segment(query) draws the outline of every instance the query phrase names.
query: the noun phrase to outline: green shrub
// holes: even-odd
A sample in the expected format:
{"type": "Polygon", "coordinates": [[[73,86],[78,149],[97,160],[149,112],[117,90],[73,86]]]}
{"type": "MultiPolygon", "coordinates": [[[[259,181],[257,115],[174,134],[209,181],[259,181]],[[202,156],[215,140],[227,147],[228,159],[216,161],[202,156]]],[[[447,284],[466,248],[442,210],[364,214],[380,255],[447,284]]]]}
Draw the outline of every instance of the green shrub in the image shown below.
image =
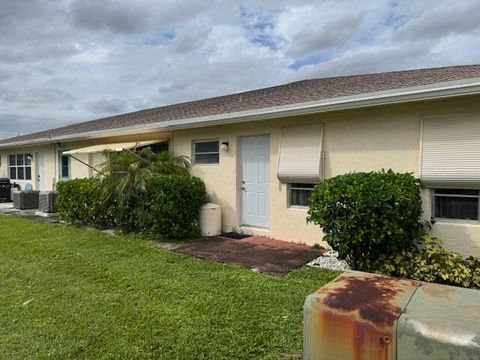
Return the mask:
{"type": "Polygon", "coordinates": [[[111,226],[113,217],[113,208],[104,209],[100,201],[100,194],[98,190],[98,184],[99,180],[95,179],[72,179],[74,180],[62,181],[57,184],[58,197],[56,204],[59,215],[61,219],[73,224],[94,226],[99,227],[106,227],[111,226]]]}
{"type": "Polygon", "coordinates": [[[339,253],[339,258],[347,261],[352,268],[365,271],[374,271],[382,263],[393,254],[414,248],[418,241],[425,233],[424,224],[420,221],[422,210],[418,179],[409,174],[401,174],[383,170],[378,172],[362,173],[351,173],[328,179],[316,186],[310,198],[308,214],[308,221],[320,225],[325,235],[325,239],[330,246],[339,253]]]}
{"type": "Polygon", "coordinates": [[[206,202],[206,190],[203,181],[199,178],[182,175],[166,175],[162,176],[156,176],[148,181],[145,194],[141,199],[134,213],[134,222],[140,232],[169,239],[177,239],[198,237],[200,233],[198,225],[198,214],[200,206],[206,202]]]}
{"type": "Polygon", "coordinates": [[[76,179],[74,180],[62,181],[57,184],[58,197],[56,201],[56,206],[60,217],[67,222],[78,224],[89,224],[92,220],[91,214],[94,201],[94,196],[92,196],[92,190],[94,187],[95,179],[76,179]]]}
{"type": "Polygon", "coordinates": [[[58,183],[57,188],[59,193],[57,204],[59,214],[62,219],[73,224],[93,226],[99,228],[113,227],[125,232],[138,232],[167,239],[195,238],[200,235],[198,224],[198,214],[200,206],[206,202],[206,190],[202,179],[185,175],[155,175],[146,180],[145,191],[137,193],[134,197],[111,198],[108,206],[102,198],[104,196],[102,179],[78,179],[65,181],[58,183]]]}
{"type": "Polygon", "coordinates": [[[480,257],[472,257],[465,259],[459,254],[444,248],[440,239],[430,237],[426,237],[422,244],[418,249],[409,251],[405,250],[396,255],[392,255],[383,265],[378,271],[388,275],[411,278],[418,280],[467,287],[473,287],[480,288],[480,257]]]}
{"type": "Polygon", "coordinates": [[[480,257],[475,257],[471,256],[465,259],[465,261],[466,265],[470,268],[472,272],[471,287],[475,287],[480,289],[480,257]]]}

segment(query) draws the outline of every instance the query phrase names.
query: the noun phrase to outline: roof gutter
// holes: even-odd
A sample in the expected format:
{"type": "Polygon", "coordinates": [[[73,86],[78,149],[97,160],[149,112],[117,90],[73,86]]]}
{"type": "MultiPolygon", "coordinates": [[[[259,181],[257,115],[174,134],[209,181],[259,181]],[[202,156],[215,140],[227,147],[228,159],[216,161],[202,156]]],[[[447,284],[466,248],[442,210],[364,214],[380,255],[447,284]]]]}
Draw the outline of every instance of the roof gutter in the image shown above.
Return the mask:
{"type": "Polygon", "coordinates": [[[113,129],[80,133],[72,135],[53,137],[49,139],[42,139],[22,141],[0,144],[0,149],[29,145],[36,145],[67,141],[78,141],[116,136],[157,132],[167,132],[185,129],[232,124],[236,123],[265,120],[275,118],[294,116],[368,107],[430,100],[480,94],[480,78],[464,80],[452,81],[431,85],[368,93],[359,95],[340,97],[311,102],[230,113],[208,116],[158,122],[113,129]]]}

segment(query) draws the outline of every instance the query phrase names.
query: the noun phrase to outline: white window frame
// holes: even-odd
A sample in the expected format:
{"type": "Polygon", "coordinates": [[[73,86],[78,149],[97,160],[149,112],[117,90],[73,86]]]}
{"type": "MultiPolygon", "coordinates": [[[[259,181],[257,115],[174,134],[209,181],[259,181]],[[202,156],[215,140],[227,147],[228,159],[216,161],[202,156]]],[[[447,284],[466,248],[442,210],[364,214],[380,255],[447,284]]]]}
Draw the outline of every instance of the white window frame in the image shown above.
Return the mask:
{"type": "Polygon", "coordinates": [[[313,188],[309,189],[294,186],[292,185],[298,184],[302,184],[300,183],[288,183],[287,187],[288,197],[288,201],[287,203],[289,208],[296,209],[300,209],[304,210],[308,209],[308,205],[301,205],[293,204],[292,199],[292,190],[295,191],[295,190],[302,191],[309,191],[311,196],[312,191],[313,193],[314,187],[319,183],[304,183],[304,185],[313,185],[313,188]]]}
{"type": "Polygon", "coordinates": [[[11,180],[30,181],[31,181],[33,177],[32,170],[32,154],[30,153],[17,153],[13,154],[8,154],[8,176],[11,180]],[[19,179],[18,176],[18,170],[19,168],[23,168],[23,175],[24,173],[23,179],[19,179]],[[15,178],[11,178],[11,168],[15,168],[16,170],[15,172],[16,174],[15,178]],[[15,165],[11,165],[10,163],[10,159],[11,155],[15,157],[15,165]],[[23,164],[18,164],[18,156],[23,156],[23,164]],[[26,169],[30,167],[30,178],[27,178],[27,173],[26,169]],[[30,157],[30,164],[26,164],[27,160],[27,157],[30,157]]]}
{"type": "Polygon", "coordinates": [[[475,195],[468,195],[446,194],[436,194],[437,190],[443,189],[460,190],[465,190],[462,188],[449,188],[444,187],[444,188],[430,188],[431,194],[430,196],[431,200],[431,216],[435,221],[444,222],[452,222],[463,223],[476,224],[480,224],[480,189],[467,189],[470,190],[477,190],[479,194],[475,195]],[[465,219],[453,218],[439,217],[435,216],[435,211],[436,199],[437,197],[464,198],[474,198],[478,199],[478,219],[465,219]]]}
{"type": "Polygon", "coordinates": [[[192,143],[192,154],[193,164],[197,165],[208,166],[215,166],[219,165],[220,161],[220,143],[219,139],[204,139],[200,140],[193,140],[192,143]],[[211,142],[216,142],[218,145],[218,151],[216,152],[196,152],[196,144],[199,143],[208,143],[211,142]],[[218,155],[218,162],[212,163],[197,162],[197,157],[196,159],[197,154],[202,155],[218,155]]]}
{"type": "Polygon", "coordinates": [[[71,158],[69,155],[65,154],[63,154],[63,151],[59,151],[58,156],[58,173],[59,171],[58,177],[60,181],[68,180],[71,179],[71,158]],[[67,157],[68,159],[68,176],[66,177],[63,176],[63,165],[62,161],[63,157],[67,157]]]}

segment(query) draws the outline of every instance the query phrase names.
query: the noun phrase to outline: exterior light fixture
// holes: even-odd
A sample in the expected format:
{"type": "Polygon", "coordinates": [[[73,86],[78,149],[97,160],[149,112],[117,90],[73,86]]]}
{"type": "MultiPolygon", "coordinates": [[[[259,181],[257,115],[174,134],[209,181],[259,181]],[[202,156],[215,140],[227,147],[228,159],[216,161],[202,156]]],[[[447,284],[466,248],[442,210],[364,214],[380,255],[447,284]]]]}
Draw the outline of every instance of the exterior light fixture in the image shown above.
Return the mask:
{"type": "Polygon", "coordinates": [[[220,147],[222,151],[228,151],[229,149],[229,142],[222,142],[221,145],[221,147],[220,147]]]}

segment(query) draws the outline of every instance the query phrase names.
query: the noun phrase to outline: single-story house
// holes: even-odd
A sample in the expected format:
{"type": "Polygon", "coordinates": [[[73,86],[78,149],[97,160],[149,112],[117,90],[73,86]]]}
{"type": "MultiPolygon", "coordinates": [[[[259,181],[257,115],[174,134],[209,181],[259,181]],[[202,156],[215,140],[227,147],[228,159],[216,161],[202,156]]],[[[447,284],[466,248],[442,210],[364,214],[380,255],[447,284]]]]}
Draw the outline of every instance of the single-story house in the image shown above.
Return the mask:
{"type": "Polygon", "coordinates": [[[274,87],[149,109],[95,120],[16,137],[0,141],[0,177],[7,177],[21,185],[31,183],[36,190],[51,190],[59,180],[94,176],[92,168],[84,165],[97,166],[103,161],[102,149],[123,149],[137,142],[189,156],[192,160],[192,173],[205,181],[211,201],[221,205],[223,231],[240,231],[310,244],[323,242],[320,228],[306,222],[306,206],[312,187],[324,179],[349,172],[389,169],[399,172],[412,172],[421,179],[425,219],[436,218],[431,234],[443,239],[448,247],[467,255],[480,255],[480,65],[469,65],[305,80],[274,87]]]}

